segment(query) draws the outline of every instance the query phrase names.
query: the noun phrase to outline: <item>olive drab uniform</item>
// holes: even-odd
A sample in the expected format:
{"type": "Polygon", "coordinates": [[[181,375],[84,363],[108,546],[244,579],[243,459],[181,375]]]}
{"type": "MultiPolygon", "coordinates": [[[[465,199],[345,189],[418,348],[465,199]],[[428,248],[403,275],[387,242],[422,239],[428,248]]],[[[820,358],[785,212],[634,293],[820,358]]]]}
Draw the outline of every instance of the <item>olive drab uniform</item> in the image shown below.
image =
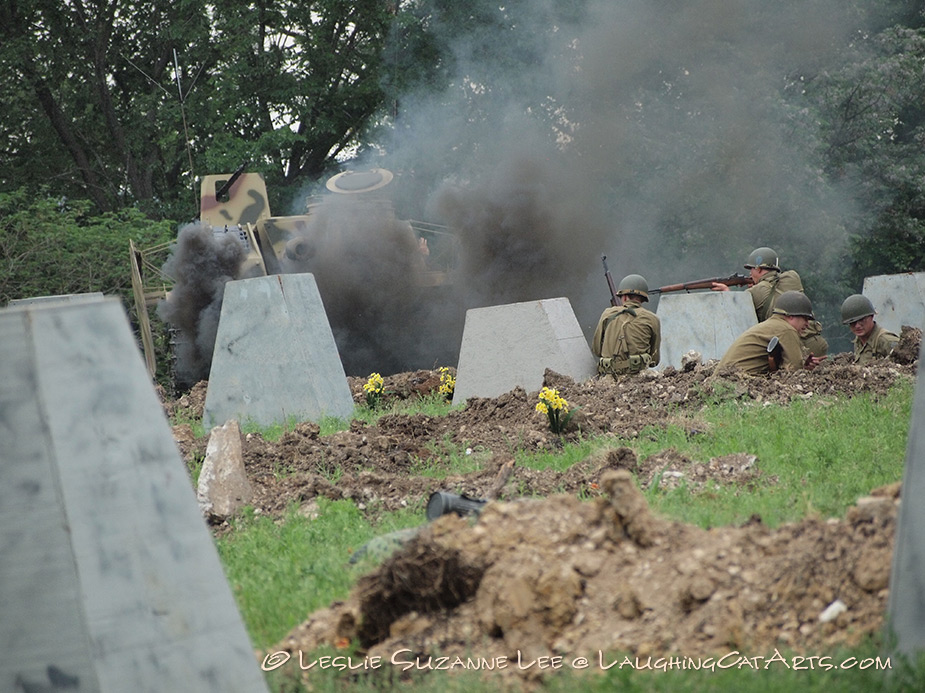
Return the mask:
{"type": "Polygon", "coordinates": [[[857,336],[853,341],[854,353],[854,362],[858,364],[865,364],[875,358],[882,358],[888,356],[896,346],[900,339],[896,334],[888,331],[875,323],[874,328],[869,337],[866,343],[862,344],[857,336]]]}
{"type": "Polygon", "coordinates": [[[777,298],[784,292],[793,290],[803,292],[802,282],[797,272],[793,270],[780,271],[770,270],[753,286],[746,290],[751,296],[754,304],[757,318],[760,323],[771,317],[777,298]]]}
{"type": "Polygon", "coordinates": [[[643,307],[637,301],[627,300],[620,306],[607,308],[602,314],[596,329],[592,343],[592,353],[598,357],[598,373],[602,375],[609,374],[616,375],[636,373],[648,367],[658,365],[660,358],[660,321],[656,315],[643,307]]]}
{"type": "MultiPolygon", "coordinates": [[[[747,290],[751,295],[755,308],[758,321],[763,322],[771,316],[778,297],[786,291],[804,291],[800,276],[795,270],[778,271],[770,269],[758,282],[747,290]]],[[[822,326],[820,322],[815,320],[810,320],[806,329],[800,336],[802,349],[804,356],[811,353],[818,357],[827,356],[828,344],[821,334],[822,326]]]]}
{"type": "Polygon", "coordinates": [[[772,338],[776,336],[782,349],[780,368],[797,369],[803,368],[803,361],[799,333],[783,316],[775,314],[766,320],[758,323],[741,334],[730,346],[717,366],[716,373],[728,365],[750,374],[768,374],[770,370],[767,347],[772,338]]]}

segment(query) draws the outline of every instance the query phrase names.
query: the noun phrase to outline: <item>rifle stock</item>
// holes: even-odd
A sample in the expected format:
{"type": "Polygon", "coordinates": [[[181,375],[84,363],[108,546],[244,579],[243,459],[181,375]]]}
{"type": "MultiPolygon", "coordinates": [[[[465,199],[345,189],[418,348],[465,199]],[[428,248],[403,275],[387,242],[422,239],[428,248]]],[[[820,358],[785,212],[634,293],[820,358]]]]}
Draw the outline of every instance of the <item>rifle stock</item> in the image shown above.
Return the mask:
{"type": "Polygon", "coordinates": [[[720,283],[730,287],[735,286],[751,286],[753,282],[750,276],[737,273],[726,277],[716,277],[697,280],[677,284],[669,285],[650,290],[649,293],[657,294],[680,291],[688,291],[706,289],[712,289],[713,283],[720,283]]]}
{"type": "Polygon", "coordinates": [[[604,269],[604,275],[608,285],[611,296],[611,305],[615,307],[622,305],[622,301],[618,295],[613,280],[606,262],[606,256],[602,254],[601,258],[604,269]]]}

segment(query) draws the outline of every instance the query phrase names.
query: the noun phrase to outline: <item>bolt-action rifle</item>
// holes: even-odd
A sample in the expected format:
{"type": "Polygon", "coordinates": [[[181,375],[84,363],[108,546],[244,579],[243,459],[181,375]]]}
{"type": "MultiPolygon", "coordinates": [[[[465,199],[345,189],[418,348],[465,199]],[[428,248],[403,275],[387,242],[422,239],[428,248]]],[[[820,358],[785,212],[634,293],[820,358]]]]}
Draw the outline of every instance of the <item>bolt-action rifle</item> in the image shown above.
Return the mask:
{"type": "Polygon", "coordinates": [[[622,305],[622,301],[619,296],[606,262],[606,256],[602,255],[601,257],[604,269],[604,275],[610,291],[611,297],[611,306],[617,307],[622,305]]]}
{"type": "Polygon", "coordinates": [[[736,273],[726,277],[717,277],[698,280],[665,286],[658,288],[649,290],[649,294],[656,294],[680,291],[688,291],[704,289],[712,289],[713,283],[720,283],[730,287],[735,286],[749,286],[753,284],[751,277],[743,274],[736,273]]]}

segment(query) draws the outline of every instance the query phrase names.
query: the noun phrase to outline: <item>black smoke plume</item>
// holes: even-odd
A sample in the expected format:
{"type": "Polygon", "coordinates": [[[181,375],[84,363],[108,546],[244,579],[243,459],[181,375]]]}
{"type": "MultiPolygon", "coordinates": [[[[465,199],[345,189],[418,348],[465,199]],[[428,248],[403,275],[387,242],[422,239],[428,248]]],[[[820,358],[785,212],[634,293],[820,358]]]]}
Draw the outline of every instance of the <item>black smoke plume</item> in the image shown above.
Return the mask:
{"type": "Polygon", "coordinates": [[[236,276],[246,255],[245,247],[232,234],[214,235],[211,227],[195,223],[183,227],[179,232],[176,245],[163,268],[164,273],[174,279],[175,285],[164,300],[157,305],[158,316],[174,329],[177,385],[187,387],[208,378],[220,315],[225,283],[236,276]]]}

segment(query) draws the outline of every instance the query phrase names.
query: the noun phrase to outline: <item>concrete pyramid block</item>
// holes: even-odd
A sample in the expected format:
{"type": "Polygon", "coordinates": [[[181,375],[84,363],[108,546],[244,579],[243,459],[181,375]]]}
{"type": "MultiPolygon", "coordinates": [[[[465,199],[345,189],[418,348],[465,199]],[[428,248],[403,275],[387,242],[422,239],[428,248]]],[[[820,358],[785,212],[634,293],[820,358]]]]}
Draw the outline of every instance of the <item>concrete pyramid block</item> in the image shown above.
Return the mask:
{"type": "Polygon", "coordinates": [[[496,397],[519,386],[530,392],[541,389],[546,367],[580,382],[596,374],[596,361],[567,298],[548,299],[467,310],[458,363],[453,405],[472,397],[496,397]]]}
{"type": "Polygon", "coordinates": [[[118,298],[92,302],[0,309],[0,548],[0,690],[56,690],[53,681],[77,681],[66,691],[266,691],[265,683],[224,574],[211,535],[200,514],[192,485],[118,298]]]}
{"type": "Polygon", "coordinates": [[[16,307],[31,306],[40,304],[44,305],[56,303],[80,303],[93,302],[104,299],[104,295],[100,292],[91,292],[87,293],[59,295],[35,297],[16,299],[11,299],[7,307],[16,307]]]}
{"type": "Polygon", "coordinates": [[[753,301],[750,295],[743,291],[716,292],[707,291],[698,293],[667,293],[658,298],[657,314],[660,320],[662,337],[659,370],[669,365],[680,369],[682,356],[692,349],[700,352],[704,362],[713,359],[720,359],[735,339],[744,331],[757,323],[753,301]]]}
{"type": "Polygon", "coordinates": [[[290,416],[316,421],[325,416],[350,418],[355,407],[329,322],[313,275],[307,273],[267,276],[228,282],[225,288],[209,379],[203,419],[204,425],[211,428],[232,419],[264,426],[285,422],[290,416]]]}
{"type": "MultiPolygon", "coordinates": [[[[901,654],[916,656],[925,652],[925,505],[917,501],[925,491],[925,382],[921,378],[917,381],[907,448],[901,494],[902,500],[899,510],[889,586],[888,625],[896,639],[895,646],[901,654]]],[[[923,354],[924,350],[920,352],[920,363],[923,354]]]]}
{"type": "Polygon", "coordinates": [[[865,277],[862,293],[871,301],[877,313],[876,320],[879,325],[896,334],[900,335],[902,324],[925,330],[925,273],[910,273],[865,277]]]}

